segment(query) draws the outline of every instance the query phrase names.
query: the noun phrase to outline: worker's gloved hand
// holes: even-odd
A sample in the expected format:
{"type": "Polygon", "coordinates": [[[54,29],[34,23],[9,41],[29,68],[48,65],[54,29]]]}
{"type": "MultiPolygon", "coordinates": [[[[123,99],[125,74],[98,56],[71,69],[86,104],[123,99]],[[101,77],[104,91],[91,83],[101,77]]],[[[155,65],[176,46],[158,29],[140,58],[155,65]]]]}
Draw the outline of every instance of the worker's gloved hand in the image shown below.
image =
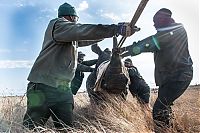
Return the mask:
{"type": "Polygon", "coordinates": [[[132,31],[133,29],[134,33],[140,31],[141,28],[137,27],[138,26],[133,26],[132,31]]]}
{"type": "Polygon", "coordinates": [[[141,29],[135,26],[132,28],[130,25],[130,23],[124,22],[120,23],[118,23],[118,34],[124,36],[124,37],[128,37],[135,33],[135,32],[140,30],[141,29]]]}

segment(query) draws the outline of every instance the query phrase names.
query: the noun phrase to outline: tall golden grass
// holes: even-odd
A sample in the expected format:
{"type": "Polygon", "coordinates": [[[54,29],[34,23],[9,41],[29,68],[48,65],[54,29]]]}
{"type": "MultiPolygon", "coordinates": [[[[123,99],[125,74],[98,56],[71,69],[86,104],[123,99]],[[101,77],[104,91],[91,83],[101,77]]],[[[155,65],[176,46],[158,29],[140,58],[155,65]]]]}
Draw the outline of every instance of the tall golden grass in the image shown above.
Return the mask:
{"type": "MultiPolygon", "coordinates": [[[[140,105],[136,99],[129,95],[127,101],[122,100],[117,98],[110,98],[109,102],[104,103],[100,106],[90,104],[88,96],[84,93],[79,93],[75,98],[74,121],[74,127],[65,129],[68,132],[76,132],[80,133],[84,132],[99,133],[99,132],[106,133],[114,133],[118,132],[122,133],[149,133],[153,132],[153,124],[151,115],[151,111],[144,106],[140,105]]],[[[160,132],[170,132],[175,133],[179,132],[192,133],[199,133],[200,131],[200,86],[196,86],[189,89],[175,102],[173,109],[175,114],[174,127],[160,132]]],[[[2,97],[0,100],[0,112],[1,110],[0,119],[0,132],[17,133],[32,132],[22,126],[22,121],[26,108],[26,101],[25,97],[2,97]]],[[[51,118],[45,127],[38,127],[35,132],[47,133],[64,132],[56,130],[53,126],[51,118]]],[[[151,99],[152,106],[156,97],[156,94],[152,94],[151,99]]]]}

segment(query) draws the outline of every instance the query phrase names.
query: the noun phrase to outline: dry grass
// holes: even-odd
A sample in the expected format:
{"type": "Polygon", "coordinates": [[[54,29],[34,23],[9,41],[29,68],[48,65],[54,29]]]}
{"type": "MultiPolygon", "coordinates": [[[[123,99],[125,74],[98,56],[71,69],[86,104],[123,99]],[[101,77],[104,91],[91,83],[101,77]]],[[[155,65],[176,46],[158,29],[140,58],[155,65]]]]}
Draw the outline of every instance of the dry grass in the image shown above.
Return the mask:
{"type": "Polygon", "coordinates": [[[180,126],[185,130],[183,131],[189,132],[193,132],[200,133],[200,86],[194,86],[193,89],[188,90],[186,93],[185,93],[176,101],[173,109],[175,113],[175,115],[179,125],[180,126]]]}
{"type": "MultiPolygon", "coordinates": [[[[153,131],[153,125],[151,116],[151,112],[144,107],[140,106],[136,99],[129,96],[128,101],[124,102],[121,100],[116,98],[112,99],[110,103],[105,103],[101,106],[90,105],[89,100],[87,94],[81,93],[75,96],[75,108],[74,113],[75,119],[74,123],[76,127],[67,129],[69,133],[70,132],[90,132],[95,133],[99,132],[110,133],[116,132],[133,133],[149,133],[153,131]]],[[[188,89],[175,103],[173,108],[175,112],[175,119],[176,121],[173,129],[168,132],[172,132],[199,133],[200,131],[200,86],[197,87],[192,89],[188,89]]],[[[10,132],[15,133],[32,132],[22,127],[22,121],[25,110],[26,100],[21,97],[2,97],[0,100],[0,112],[1,110],[0,119],[0,132],[10,132]]],[[[45,127],[38,127],[37,132],[49,133],[58,132],[53,127],[51,120],[50,120],[45,127]]],[[[151,103],[153,104],[156,95],[152,93],[151,103]]]]}

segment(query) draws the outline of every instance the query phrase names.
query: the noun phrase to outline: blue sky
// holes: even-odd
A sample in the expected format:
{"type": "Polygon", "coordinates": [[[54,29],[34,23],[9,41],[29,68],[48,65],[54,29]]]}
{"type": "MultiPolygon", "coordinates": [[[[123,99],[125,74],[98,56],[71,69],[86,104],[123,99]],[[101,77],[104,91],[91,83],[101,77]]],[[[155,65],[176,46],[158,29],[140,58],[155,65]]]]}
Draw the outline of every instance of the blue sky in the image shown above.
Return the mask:
{"type": "MultiPolygon", "coordinates": [[[[1,33],[0,38],[0,89],[2,90],[1,95],[6,95],[10,94],[15,95],[21,95],[25,93],[27,81],[26,79],[33,63],[41,49],[44,33],[49,20],[57,17],[57,10],[60,4],[67,2],[73,5],[77,10],[80,19],[79,20],[80,23],[94,23],[111,24],[126,21],[130,21],[140,1],[141,0],[114,0],[116,1],[108,0],[67,0],[69,1],[61,0],[40,0],[42,1],[34,0],[1,0],[0,7],[1,11],[0,16],[1,19],[0,24],[1,33]]],[[[194,0],[190,1],[186,0],[158,0],[150,0],[136,25],[140,27],[141,31],[128,38],[124,44],[129,45],[134,41],[138,41],[148,36],[156,33],[156,32],[153,26],[152,18],[156,11],[164,7],[171,9],[174,15],[172,15],[176,22],[183,23],[188,33],[189,43],[189,48],[194,64],[194,76],[192,84],[196,84],[200,82],[199,80],[200,76],[199,67],[200,58],[199,51],[199,4],[198,0],[194,0]]],[[[147,54],[142,54],[131,58],[147,82],[152,86],[154,86],[154,79],[153,75],[154,69],[153,58],[153,54],[149,53],[147,54]]],[[[86,54],[86,59],[97,58],[97,57],[90,49],[90,47],[79,48],[86,54]]],[[[112,39],[106,39],[99,44],[102,49],[107,47],[112,48],[112,39]]],[[[83,84],[81,89],[84,90],[86,84],[83,84]]]]}

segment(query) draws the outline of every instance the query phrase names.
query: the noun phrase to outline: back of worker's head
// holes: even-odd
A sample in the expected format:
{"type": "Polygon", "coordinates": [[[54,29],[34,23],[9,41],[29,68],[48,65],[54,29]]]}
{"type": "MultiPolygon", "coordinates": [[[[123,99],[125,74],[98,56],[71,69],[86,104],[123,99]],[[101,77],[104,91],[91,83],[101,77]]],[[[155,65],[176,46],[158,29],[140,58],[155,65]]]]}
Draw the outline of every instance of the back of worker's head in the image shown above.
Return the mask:
{"type": "Polygon", "coordinates": [[[172,16],[172,12],[168,9],[167,8],[163,8],[158,11],[156,13],[153,18],[154,25],[156,29],[165,27],[169,26],[173,23],[175,23],[174,19],[170,16],[172,16]]]}

